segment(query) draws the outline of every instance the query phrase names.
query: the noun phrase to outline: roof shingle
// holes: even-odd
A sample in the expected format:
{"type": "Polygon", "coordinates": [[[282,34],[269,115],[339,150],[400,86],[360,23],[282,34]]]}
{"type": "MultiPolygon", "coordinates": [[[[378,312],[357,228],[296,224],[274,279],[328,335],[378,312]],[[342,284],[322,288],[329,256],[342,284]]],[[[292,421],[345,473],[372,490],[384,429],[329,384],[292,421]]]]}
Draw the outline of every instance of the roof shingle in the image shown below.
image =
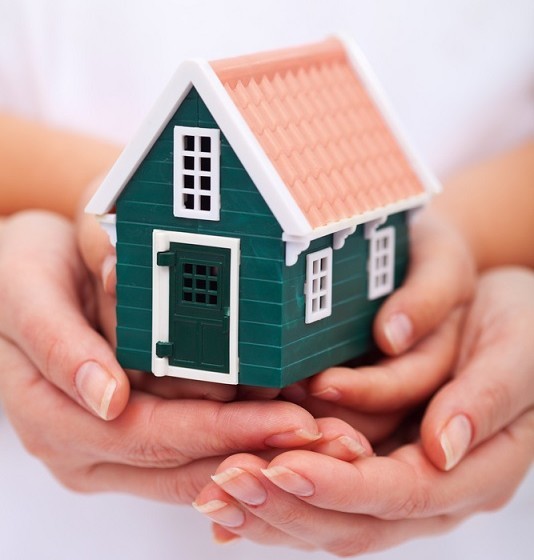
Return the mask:
{"type": "Polygon", "coordinates": [[[212,67],[295,201],[314,229],[404,200],[425,192],[424,186],[412,167],[373,99],[354,69],[341,42],[334,38],[314,45],[212,62],[212,67]]]}

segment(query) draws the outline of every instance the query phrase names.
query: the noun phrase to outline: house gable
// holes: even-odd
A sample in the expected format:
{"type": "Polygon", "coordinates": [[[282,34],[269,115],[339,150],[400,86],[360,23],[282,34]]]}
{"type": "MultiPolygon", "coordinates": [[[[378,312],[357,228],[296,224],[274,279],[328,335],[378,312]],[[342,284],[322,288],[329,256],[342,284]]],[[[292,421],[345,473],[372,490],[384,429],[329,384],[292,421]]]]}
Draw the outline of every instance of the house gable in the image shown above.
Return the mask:
{"type": "Polygon", "coordinates": [[[273,385],[280,384],[281,355],[283,312],[282,306],[284,257],[281,228],[225,136],[221,134],[220,174],[221,182],[221,200],[220,221],[207,221],[173,216],[173,137],[175,125],[218,129],[218,125],[196,90],[192,88],[184,99],[126,185],[116,203],[117,217],[117,320],[118,356],[124,367],[151,370],[152,348],[152,233],[154,229],[179,231],[204,235],[226,236],[240,238],[241,261],[240,267],[239,342],[240,372],[241,379],[251,378],[261,372],[260,378],[272,380],[273,385]],[[254,365],[254,374],[248,369],[254,365]]]}

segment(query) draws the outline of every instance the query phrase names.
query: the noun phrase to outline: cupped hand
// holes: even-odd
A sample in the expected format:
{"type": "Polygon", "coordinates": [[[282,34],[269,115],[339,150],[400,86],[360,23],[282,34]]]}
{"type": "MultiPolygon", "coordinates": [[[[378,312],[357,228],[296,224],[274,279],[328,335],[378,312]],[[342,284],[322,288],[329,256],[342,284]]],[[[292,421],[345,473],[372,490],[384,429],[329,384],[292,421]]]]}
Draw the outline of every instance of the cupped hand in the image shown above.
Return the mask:
{"type": "Polygon", "coordinates": [[[119,415],[127,403],[129,392],[129,383],[126,375],[116,360],[110,346],[95,328],[95,303],[92,283],[77,250],[71,224],[67,220],[46,212],[24,212],[6,220],[0,234],[0,334],[16,344],[47,380],[88,410],[104,419],[112,419],[119,415]]]}
{"type": "Polygon", "coordinates": [[[81,492],[118,491],[175,503],[190,503],[224,456],[246,449],[272,454],[276,450],[303,445],[320,437],[315,420],[302,409],[289,403],[275,401],[222,403],[205,400],[170,400],[132,390],[129,402],[119,417],[112,421],[105,422],[84,410],[66,394],[56,388],[14,344],[0,337],[0,400],[22,442],[30,452],[44,462],[54,475],[67,487],[81,492]]]}
{"type": "Polygon", "coordinates": [[[374,332],[378,346],[390,357],[382,358],[369,367],[335,367],[315,376],[303,388],[311,398],[298,400],[315,414],[340,416],[363,432],[374,442],[391,434],[405,416],[415,407],[422,406],[450,376],[457,358],[460,331],[465,305],[472,299],[475,283],[475,268],[466,243],[446,220],[433,211],[424,209],[414,220],[411,226],[411,253],[409,272],[403,285],[386,300],[375,319],[374,332]]]}
{"type": "Polygon", "coordinates": [[[212,482],[204,488],[195,500],[195,507],[214,522],[215,535],[222,542],[239,536],[261,543],[327,551],[341,557],[351,556],[388,548],[410,539],[447,531],[474,513],[498,508],[508,500],[526,473],[534,457],[534,411],[530,410],[515,420],[506,428],[471,452],[457,468],[446,473],[439,470],[428,460],[419,442],[403,446],[387,456],[377,457],[361,456],[351,461],[308,450],[290,451],[280,454],[270,462],[258,456],[242,454],[228,458],[218,468],[212,482]]]}
{"type": "MultiPolygon", "coordinates": [[[[476,298],[469,310],[462,336],[459,359],[452,380],[438,392],[431,402],[423,420],[421,430],[423,445],[429,457],[437,467],[450,471],[472,449],[493,436],[528,410],[534,408],[534,274],[531,270],[518,268],[502,268],[484,274],[479,282],[476,298]]],[[[534,440],[529,444],[534,450],[534,440]]]]}
{"type": "Polygon", "coordinates": [[[81,490],[121,490],[163,499],[189,500],[223,455],[246,450],[267,451],[306,444],[320,437],[317,425],[310,413],[288,402],[223,403],[227,395],[224,386],[209,388],[218,401],[190,400],[204,390],[198,385],[176,383],[172,391],[182,399],[172,401],[157,395],[130,389],[128,378],[117,362],[108,343],[95,329],[95,311],[93,285],[77,251],[72,224],[61,218],[43,212],[28,212],[6,220],[0,232],[0,398],[23,443],[48,466],[68,486],[81,490]]]}

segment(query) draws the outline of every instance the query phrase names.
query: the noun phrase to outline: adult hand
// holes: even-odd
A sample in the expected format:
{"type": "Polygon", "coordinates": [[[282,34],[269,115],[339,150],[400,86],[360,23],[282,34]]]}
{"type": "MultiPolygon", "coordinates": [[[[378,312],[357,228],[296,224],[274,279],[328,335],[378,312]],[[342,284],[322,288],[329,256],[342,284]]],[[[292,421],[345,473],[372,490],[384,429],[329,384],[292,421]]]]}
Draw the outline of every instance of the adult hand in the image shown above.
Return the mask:
{"type": "Polygon", "coordinates": [[[447,473],[437,470],[427,458],[421,446],[416,443],[402,447],[385,457],[370,457],[348,462],[310,451],[289,451],[278,456],[271,462],[255,456],[242,454],[229,458],[220,465],[212,482],[197,496],[195,503],[198,510],[215,522],[220,540],[229,540],[233,534],[258,542],[313,549],[321,549],[343,557],[389,548],[409,539],[447,531],[473,513],[500,507],[509,499],[527,471],[533,459],[534,411],[530,410],[502,431],[470,453],[456,469],[447,473]]]}
{"type": "MultiPolygon", "coordinates": [[[[472,449],[500,431],[525,412],[534,407],[534,351],[532,347],[532,334],[534,330],[534,272],[519,268],[504,268],[484,274],[480,280],[476,298],[468,313],[460,347],[459,361],[455,369],[453,379],[437,393],[430,404],[423,420],[421,430],[422,439],[425,450],[434,464],[441,469],[450,470],[472,449]]],[[[534,440],[530,444],[534,450],[534,440]]]]}
{"type": "Polygon", "coordinates": [[[25,445],[46,463],[64,484],[80,490],[122,490],[163,499],[189,500],[223,456],[241,450],[269,451],[306,444],[319,437],[318,426],[309,413],[290,403],[279,402],[249,403],[230,403],[189,400],[199,390],[186,386],[181,392],[182,400],[170,401],[156,395],[133,391],[129,398],[128,378],[116,361],[109,345],[93,328],[94,300],[91,282],[77,251],[73,229],[69,222],[51,214],[29,212],[9,219],[0,232],[0,397],[11,420],[25,445]]]}
{"type": "Polygon", "coordinates": [[[294,398],[296,391],[292,389],[288,396],[308,408],[316,415],[333,415],[341,417],[361,431],[373,442],[390,435],[405,415],[426,402],[449,377],[457,356],[459,331],[464,305],[471,299],[474,288],[474,266],[465,242],[445,220],[426,210],[412,223],[412,238],[410,268],[404,285],[386,300],[375,320],[375,337],[382,350],[391,357],[380,360],[370,367],[339,367],[331,368],[312,378],[307,385],[301,385],[300,392],[312,398],[294,398]]]}
{"type": "Polygon", "coordinates": [[[422,425],[423,441],[403,446],[386,456],[346,462],[308,451],[293,451],[281,454],[271,462],[249,455],[231,457],[219,467],[215,482],[204,489],[196,500],[201,507],[214,501],[226,502],[235,512],[221,522],[211,511],[207,512],[214,521],[227,527],[221,534],[233,533],[257,540],[272,539],[277,542],[299,546],[303,543],[344,556],[387,547],[413,537],[446,530],[475,512],[500,507],[508,500],[534,459],[534,351],[529,337],[534,327],[534,273],[519,269],[503,269],[486,274],[481,279],[475,300],[469,311],[463,334],[460,357],[453,380],[437,393],[429,407],[422,425]],[[251,504],[247,496],[228,483],[227,469],[242,470],[249,479],[248,487],[256,486],[256,504],[251,504]],[[471,450],[451,472],[443,472],[435,467],[445,468],[452,455],[446,455],[459,433],[464,453],[471,450]],[[459,416],[470,426],[470,438],[465,438],[455,424],[449,436],[450,419],[459,416]],[[443,445],[443,429],[450,441],[443,445]],[[234,526],[228,525],[227,518],[234,520],[234,526]]]}

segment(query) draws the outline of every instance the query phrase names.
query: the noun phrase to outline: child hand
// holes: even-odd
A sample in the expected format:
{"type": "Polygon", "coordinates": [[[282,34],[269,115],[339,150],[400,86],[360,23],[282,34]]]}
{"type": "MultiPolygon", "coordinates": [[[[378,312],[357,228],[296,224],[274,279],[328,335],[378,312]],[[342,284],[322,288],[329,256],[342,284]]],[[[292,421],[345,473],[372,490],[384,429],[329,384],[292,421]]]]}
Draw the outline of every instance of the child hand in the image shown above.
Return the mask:
{"type": "Polygon", "coordinates": [[[311,451],[291,451],[283,453],[270,462],[252,455],[239,455],[229,458],[220,465],[214,480],[195,499],[196,508],[215,522],[215,535],[221,541],[228,541],[238,535],[256,542],[322,550],[344,557],[388,548],[410,539],[445,532],[472,514],[502,506],[510,497],[528,470],[533,458],[534,413],[531,409],[513,421],[507,428],[478,447],[452,472],[444,473],[435,469],[418,443],[403,446],[386,457],[368,457],[349,462],[311,451]],[[239,487],[234,480],[235,473],[239,473],[242,483],[239,487]]]}
{"type": "MultiPolygon", "coordinates": [[[[253,539],[268,539],[300,546],[304,543],[341,555],[354,554],[391,546],[409,538],[446,530],[475,512],[500,507],[509,499],[534,459],[534,350],[530,340],[534,325],[534,272],[509,268],[488,273],[481,278],[475,300],[468,312],[458,365],[453,380],[438,392],[429,407],[422,424],[422,441],[400,447],[385,457],[373,457],[342,463],[324,448],[319,456],[303,450],[283,453],[270,462],[246,454],[230,458],[219,467],[218,473],[233,467],[247,471],[266,492],[263,504],[249,505],[228,484],[208,485],[195,500],[200,504],[216,500],[229,503],[240,511],[232,518],[242,520],[238,526],[216,529],[221,538],[230,538],[227,531],[253,539]],[[433,464],[445,468],[450,457],[444,452],[442,434],[449,421],[459,414],[465,417],[470,427],[470,438],[460,438],[465,456],[450,473],[439,472],[433,464]]],[[[451,435],[444,451],[454,450],[454,439],[451,435]]],[[[461,430],[452,430],[452,434],[461,434],[461,430]]],[[[453,459],[462,457],[452,453],[453,459]]]]}

